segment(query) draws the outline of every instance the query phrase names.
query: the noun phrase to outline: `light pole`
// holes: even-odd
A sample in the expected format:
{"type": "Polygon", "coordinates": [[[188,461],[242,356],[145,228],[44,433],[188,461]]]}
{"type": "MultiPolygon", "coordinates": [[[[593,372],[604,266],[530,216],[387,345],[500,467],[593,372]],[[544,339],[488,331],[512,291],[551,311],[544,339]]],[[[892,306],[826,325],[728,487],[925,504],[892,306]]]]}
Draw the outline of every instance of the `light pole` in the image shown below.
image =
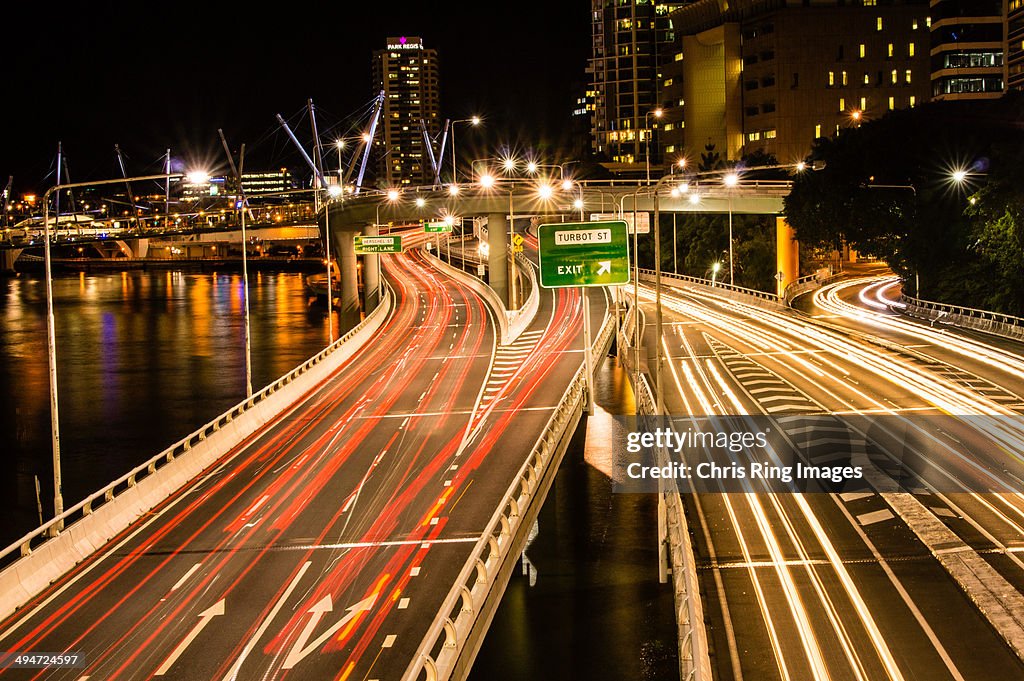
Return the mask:
{"type": "Polygon", "coordinates": [[[451,124],[451,144],[452,166],[452,180],[453,184],[457,183],[457,166],[455,140],[455,129],[457,124],[462,123],[470,123],[475,127],[480,125],[482,119],[478,116],[473,116],[469,118],[453,120],[451,124]]]}
{"type": "MultiPolygon", "coordinates": [[[[60,184],[60,173],[61,163],[58,157],[58,184],[46,190],[42,198],[44,234],[44,254],[47,308],[47,341],[50,399],[54,494],[54,517],[59,517],[63,512],[63,504],[59,436],[59,423],[56,354],[56,345],[52,285],[52,267],[50,243],[49,202],[51,194],[56,194],[56,214],[55,222],[59,221],[60,214],[59,203],[59,191],[89,186],[98,186],[112,184],[121,184],[127,181],[169,180],[182,178],[181,174],[166,175],[162,174],[102,181],[60,184]]],[[[62,528],[62,522],[52,526],[50,533],[52,537],[58,534],[62,528]]],[[[59,157],[63,150],[58,150],[59,157]]]]}
{"type": "Polygon", "coordinates": [[[664,112],[660,107],[647,113],[645,117],[646,141],[645,161],[646,165],[646,184],[650,185],[650,164],[651,138],[653,135],[653,128],[649,127],[649,122],[652,115],[657,119],[661,118],[664,112]]]}
{"type": "Polygon", "coordinates": [[[231,169],[239,185],[240,203],[240,217],[242,249],[244,316],[245,362],[246,399],[252,398],[252,374],[251,351],[250,322],[249,285],[247,271],[247,254],[246,215],[248,208],[246,197],[242,182],[242,172],[244,171],[245,147],[244,142],[240,148],[240,159],[237,168],[222,129],[217,129],[231,169]]]}
{"type": "Polygon", "coordinates": [[[729,257],[730,285],[734,285],[734,258],[733,235],[732,195],[732,189],[738,184],[739,178],[737,172],[730,172],[724,176],[723,182],[728,189],[728,223],[729,257]]]}

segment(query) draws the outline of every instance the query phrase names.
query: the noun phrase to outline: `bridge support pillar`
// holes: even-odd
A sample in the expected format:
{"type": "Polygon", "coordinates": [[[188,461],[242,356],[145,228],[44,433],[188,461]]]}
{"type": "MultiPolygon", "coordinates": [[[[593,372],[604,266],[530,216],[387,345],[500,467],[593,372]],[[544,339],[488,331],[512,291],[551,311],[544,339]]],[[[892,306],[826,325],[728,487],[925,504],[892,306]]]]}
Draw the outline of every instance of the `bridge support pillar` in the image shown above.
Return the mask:
{"type": "Polygon", "coordinates": [[[782,216],[776,218],[777,262],[777,293],[781,298],[787,286],[799,277],[799,243],[795,238],[795,234],[793,229],[782,216]]]}
{"type": "Polygon", "coordinates": [[[489,284],[505,305],[509,308],[508,271],[508,255],[509,241],[508,226],[505,213],[488,213],[487,217],[488,243],[489,250],[488,261],[488,268],[489,284]]]}
{"type": "Polygon", "coordinates": [[[360,317],[358,286],[357,257],[355,251],[354,238],[357,232],[346,230],[332,230],[333,241],[336,247],[336,254],[337,264],[340,271],[340,291],[338,292],[339,302],[340,333],[344,333],[358,324],[360,317]]]}
{"type": "Polygon", "coordinates": [[[3,256],[0,256],[0,275],[8,275],[16,273],[14,265],[16,261],[21,254],[23,249],[7,249],[0,252],[3,256]]]}
{"type": "MultiPolygon", "coordinates": [[[[364,313],[374,310],[379,302],[380,268],[380,254],[367,254],[362,256],[362,272],[364,296],[364,313]]],[[[364,236],[377,236],[379,232],[378,224],[364,226],[363,232],[364,236]]]]}
{"type": "Polygon", "coordinates": [[[148,238],[132,239],[128,243],[130,250],[131,248],[132,257],[137,258],[145,258],[148,254],[149,242],[148,238]]]}

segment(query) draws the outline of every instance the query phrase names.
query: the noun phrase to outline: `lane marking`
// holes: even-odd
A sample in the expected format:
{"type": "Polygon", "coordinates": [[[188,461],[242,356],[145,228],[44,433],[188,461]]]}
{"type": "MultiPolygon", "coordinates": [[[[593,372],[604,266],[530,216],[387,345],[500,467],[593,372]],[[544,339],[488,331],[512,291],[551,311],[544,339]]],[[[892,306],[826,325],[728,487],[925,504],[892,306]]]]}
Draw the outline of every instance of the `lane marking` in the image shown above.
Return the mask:
{"type": "Polygon", "coordinates": [[[401,598],[397,606],[397,609],[402,610],[408,608],[410,600],[410,598],[406,597],[405,598],[401,598]]]}
{"type": "Polygon", "coordinates": [[[880,510],[867,513],[856,516],[857,521],[863,526],[865,526],[892,519],[895,517],[891,511],[887,509],[880,510]]]}
{"type": "Polygon", "coordinates": [[[413,577],[418,576],[420,573],[420,569],[422,569],[418,566],[417,566],[410,568],[410,576],[413,577]]]}
{"type": "Polygon", "coordinates": [[[171,588],[171,592],[175,591],[183,585],[186,581],[201,565],[201,563],[195,563],[171,588]]]}
{"type": "Polygon", "coordinates": [[[397,637],[395,634],[390,634],[386,636],[382,645],[382,648],[391,648],[393,645],[397,637]]]}

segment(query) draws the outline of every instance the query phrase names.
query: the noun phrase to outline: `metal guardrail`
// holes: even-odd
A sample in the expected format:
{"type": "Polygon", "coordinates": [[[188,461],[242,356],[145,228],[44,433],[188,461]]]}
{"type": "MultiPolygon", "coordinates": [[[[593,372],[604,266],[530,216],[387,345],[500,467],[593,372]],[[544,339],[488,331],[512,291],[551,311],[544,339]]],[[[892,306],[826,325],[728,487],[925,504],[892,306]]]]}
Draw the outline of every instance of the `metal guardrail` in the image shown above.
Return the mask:
{"type": "MultiPolygon", "coordinates": [[[[677,624],[679,628],[679,643],[680,677],[682,681],[712,681],[712,676],[707,633],[704,623],[704,617],[695,560],[683,504],[676,478],[661,479],[662,488],[659,509],[659,523],[667,535],[669,545],[677,624]]],[[[656,416],[655,400],[646,376],[640,375],[636,392],[638,415],[656,416]]],[[[658,466],[668,464],[668,455],[664,448],[658,448],[658,466]]]]}
{"type": "MultiPolygon", "coordinates": [[[[402,678],[406,681],[417,681],[424,672],[426,681],[440,681],[448,679],[465,647],[477,618],[479,606],[488,596],[522,522],[522,515],[529,506],[566,433],[567,426],[585,406],[585,364],[577,371],[527,459],[513,480],[442,605],[402,678]]],[[[615,329],[614,316],[607,314],[590,352],[600,352],[609,345],[615,329]]]]}
{"type": "MultiPolygon", "coordinates": [[[[683,275],[661,272],[662,278],[719,289],[776,303],[780,302],[779,297],[775,294],[716,281],[683,275]]],[[[642,278],[654,279],[656,271],[640,267],[638,271],[642,278]]]]}
{"type": "Polygon", "coordinates": [[[20,552],[20,557],[28,556],[38,546],[59,535],[65,526],[91,515],[96,508],[112,501],[119,495],[135,487],[139,481],[154,474],[178,457],[188,453],[193,447],[285,386],[323,361],[376,319],[375,314],[378,310],[388,310],[392,299],[390,287],[385,287],[385,296],[378,308],[334,343],[247,399],[240,402],[216,418],[180,440],[152,458],[37,528],[0,551],[0,563],[16,552],[20,552]]]}
{"type": "Polygon", "coordinates": [[[782,298],[784,302],[787,306],[791,306],[793,300],[798,296],[809,291],[814,290],[834,281],[840,277],[842,273],[831,272],[827,275],[823,275],[823,271],[818,271],[798,278],[785,287],[782,298]]]}
{"type": "Polygon", "coordinates": [[[900,300],[905,305],[904,312],[909,315],[925,318],[933,322],[941,320],[948,324],[986,332],[1018,340],[1024,340],[1024,318],[990,311],[923,300],[902,294],[900,300]]]}

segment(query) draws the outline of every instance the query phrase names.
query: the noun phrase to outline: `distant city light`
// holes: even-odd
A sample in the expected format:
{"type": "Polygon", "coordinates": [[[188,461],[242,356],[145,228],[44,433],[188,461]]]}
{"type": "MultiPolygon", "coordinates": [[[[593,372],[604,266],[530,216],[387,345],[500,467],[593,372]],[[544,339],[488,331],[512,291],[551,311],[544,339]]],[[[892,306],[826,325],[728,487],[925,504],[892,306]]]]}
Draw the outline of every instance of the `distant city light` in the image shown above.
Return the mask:
{"type": "Polygon", "coordinates": [[[329,195],[333,197],[337,197],[343,193],[343,190],[341,186],[334,184],[328,185],[327,190],[329,195]]]}
{"type": "Polygon", "coordinates": [[[210,179],[209,172],[202,170],[194,170],[186,173],[186,180],[191,184],[197,185],[208,184],[210,179]]]}

